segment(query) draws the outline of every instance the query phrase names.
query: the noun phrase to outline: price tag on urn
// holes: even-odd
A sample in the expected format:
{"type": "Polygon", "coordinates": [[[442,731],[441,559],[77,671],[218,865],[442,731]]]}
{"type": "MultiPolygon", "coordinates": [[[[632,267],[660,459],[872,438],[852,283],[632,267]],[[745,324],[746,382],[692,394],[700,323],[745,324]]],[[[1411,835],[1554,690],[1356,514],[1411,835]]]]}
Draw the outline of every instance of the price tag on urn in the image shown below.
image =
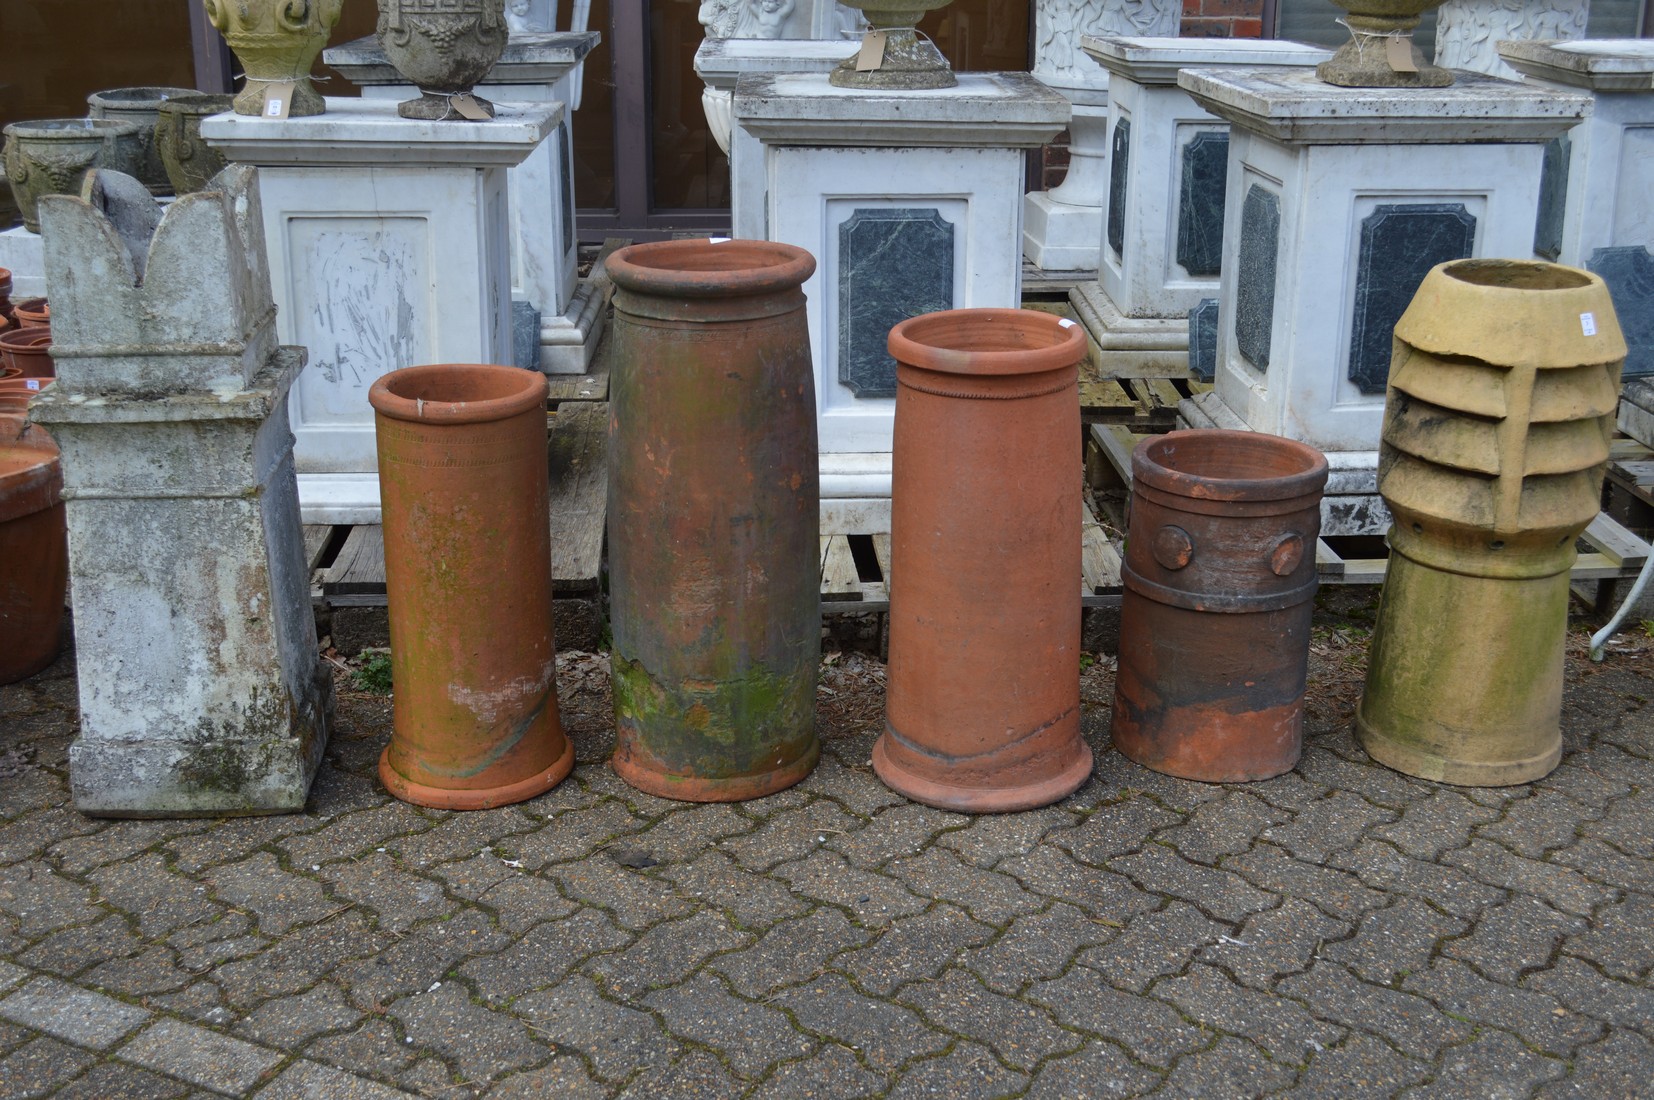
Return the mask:
{"type": "Polygon", "coordinates": [[[887,32],[882,30],[872,30],[865,35],[856,61],[856,71],[861,72],[873,71],[879,69],[883,63],[887,40],[887,32]]]}
{"type": "Polygon", "coordinates": [[[466,119],[477,121],[487,121],[492,117],[477,101],[471,94],[461,94],[451,97],[450,104],[453,110],[466,119]]]}
{"type": "Polygon", "coordinates": [[[1413,49],[1411,37],[1389,37],[1386,41],[1386,59],[1391,69],[1396,72],[1417,73],[1419,70],[1412,56],[1413,49]]]}
{"type": "Polygon", "coordinates": [[[289,117],[296,84],[290,80],[269,85],[264,93],[263,108],[263,117],[277,119],[285,119],[289,117]]]}

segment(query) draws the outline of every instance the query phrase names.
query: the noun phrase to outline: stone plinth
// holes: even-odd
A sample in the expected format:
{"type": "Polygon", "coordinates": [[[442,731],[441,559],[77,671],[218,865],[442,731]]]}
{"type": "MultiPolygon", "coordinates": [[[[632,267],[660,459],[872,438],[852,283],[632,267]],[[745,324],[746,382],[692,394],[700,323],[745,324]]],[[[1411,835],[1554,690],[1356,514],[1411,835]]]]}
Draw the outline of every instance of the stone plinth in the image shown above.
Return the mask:
{"type": "MultiPolygon", "coordinates": [[[[600,41],[598,32],[513,33],[502,59],[477,87],[478,93],[496,102],[561,103],[567,108],[550,139],[507,172],[511,214],[512,287],[514,299],[530,303],[539,313],[539,366],[548,373],[582,373],[587,369],[602,330],[604,298],[591,283],[577,279],[578,244],[575,220],[572,137],[569,114],[577,100],[581,62],[600,41]]],[[[364,98],[404,100],[419,94],[389,63],[375,37],[366,37],[325,51],[324,61],[362,88],[364,98]]]]}
{"type": "Polygon", "coordinates": [[[1105,220],[1100,221],[1098,280],[1078,285],[1070,294],[1071,303],[1101,351],[1101,366],[1106,374],[1127,377],[1183,376],[1189,371],[1189,311],[1219,291],[1230,125],[1199,107],[1176,82],[1182,67],[1310,67],[1330,56],[1328,51],[1288,42],[1273,41],[1086,36],[1082,48],[1109,76],[1112,101],[1108,110],[1112,154],[1105,220]]]}
{"type": "Polygon", "coordinates": [[[80,696],[80,734],[69,750],[75,806],[88,814],[145,818],[301,811],[327,737],[332,705],[331,677],[316,647],[287,416],[287,390],[304,361],[302,348],[277,348],[257,182],[252,171],[232,165],[207,191],[177,200],[148,241],[152,218],[126,240],[99,205],[60,195],[42,201],[42,221],[59,382],[33,402],[33,418],[47,426],[62,448],[80,696]]]}
{"type": "Polygon", "coordinates": [[[203,123],[203,135],[233,161],[259,166],[279,339],[309,347],[310,363],[292,388],[291,410],[301,502],[306,523],[378,523],[379,495],[373,412],[367,401],[368,388],[381,375],[412,364],[440,362],[512,363],[510,228],[506,173],[541,145],[563,115],[560,104],[503,104],[490,122],[401,120],[391,99],[329,99],[327,115],[283,121],[225,114],[203,123]]]}
{"type": "MultiPolygon", "coordinates": [[[[1251,428],[1301,440],[1331,454],[1347,452],[1362,469],[1375,471],[1394,327],[1427,271],[1440,262],[1470,256],[1523,256],[1530,253],[1545,143],[1574,125],[1591,110],[1588,97],[1461,72],[1453,86],[1427,90],[1348,89],[1325,85],[1305,70],[1186,70],[1178,81],[1200,106],[1231,123],[1215,379],[1217,398],[1251,428]]],[[[1329,534],[1378,533],[1387,519],[1377,497],[1349,500],[1329,488],[1324,513],[1329,534]]]]}
{"type": "Polygon", "coordinates": [[[1068,103],[1026,73],[960,73],[958,87],[943,90],[884,92],[833,88],[818,74],[747,75],[737,83],[734,121],[763,144],[768,238],[804,247],[816,257],[819,267],[805,286],[817,386],[824,520],[832,522],[832,511],[888,505],[896,365],[885,347],[889,328],[905,317],[945,308],[1020,305],[1021,205],[1026,149],[1042,146],[1068,123],[1068,103]]]}
{"type": "Polygon", "coordinates": [[[732,125],[733,94],[739,77],[750,74],[770,75],[780,73],[827,73],[858,49],[857,44],[843,40],[706,38],[698,48],[693,65],[705,84],[702,101],[711,132],[730,159],[732,234],[741,239],[765,239],[765,178],[764,159],[760,141],[745,129],[732,125]]]}
{"type": "Polygon", "coordinates": [[[1547,145],[1545,180],[1532,248],[1540,257],[1587,268],[1599,274],[1609,286],[1629,349],[1623,373],[1628,377],[1654,374],[1654,183],[1654,41],[1637,39],[1567,42],[1501,42],[1500,54],[1531,83],[1544,87],[1583,90],[1594,99],[1589,119],[1547,145]]]}
{"type": "Polygon", "coordinates": [[[1069,166],[1063,182],[1052,190],[1029,192],[1024,199],[1023,249],[1026,259],[1045,271],[1096,271],[1108,177],[1108,76],[1078,48],[1083,35],[1177,36],[1182,12],[1180,0],[1036,0],[1034,76],[1070,101],[1072,111],[1068,140],[1069,166]]]}

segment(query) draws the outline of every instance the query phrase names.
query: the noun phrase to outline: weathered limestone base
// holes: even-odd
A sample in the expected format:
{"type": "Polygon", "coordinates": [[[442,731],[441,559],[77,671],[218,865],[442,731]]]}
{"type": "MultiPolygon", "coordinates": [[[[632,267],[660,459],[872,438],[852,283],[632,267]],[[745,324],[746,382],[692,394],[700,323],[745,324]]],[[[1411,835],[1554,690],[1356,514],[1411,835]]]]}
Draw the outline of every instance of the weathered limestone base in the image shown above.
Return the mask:
{"type": "Polygon", "coordinates": [[[1186,377],[1189,373],[1189,325],[1187,317],[1162,317],[1129,318],[1122,314],[1097,281],[1090,281],[1069,290],[1069,302],[1096,347],[1098,366],[1103,377],[1129,378],[1186,377]]]}
{"type": "Polygon", "coordinates": [[[563,314],[541,315],[539,334],[539,369],[548,374],[584,374],[589,368],[605,324],[605,296],[591,280],[579,280],[563,314]]]}

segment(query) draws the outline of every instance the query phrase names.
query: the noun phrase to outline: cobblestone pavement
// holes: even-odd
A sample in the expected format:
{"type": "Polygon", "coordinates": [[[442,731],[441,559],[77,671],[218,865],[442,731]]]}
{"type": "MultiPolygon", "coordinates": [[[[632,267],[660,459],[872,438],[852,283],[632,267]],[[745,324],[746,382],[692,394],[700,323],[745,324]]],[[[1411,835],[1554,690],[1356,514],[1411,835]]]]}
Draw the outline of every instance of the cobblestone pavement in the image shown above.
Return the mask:
{"type": "Polygon", "coordinates": [[[910,804],[886,791],[866,766],[882,703],[882,666],[852,654],[824,667],[822,766],[800,788],[745,805],[684,806],[637,793],[609,773],[606,681],[600,656],[564,655],[562,706],[582,762],[571,782],[523,806],[467,815],[421,810],[390,801],[373,776],[390,717],[387,698],[350,692],[306,815],[219,821],[93,822],[67,804],[67,751],[76,718],[71,660],[0,694],[0,1097],[144,1098],[254,1095],[262,1100],[434,1097],[1257,1097],[1629,1097],[1654,1093],[1654,647],[1637,639],[1596,668],[1570,658],[1564,763],[1544,782],[1506,790],[1459,789],[1410,780],[1368,762],[1347,732],[1364,662],[1364,629],[1323,615],[1316,636],[1309,745],[1296,771],[1271,782],[1218,788],[1155,776],[1108,751],[1109,661],[1086,671],[1086,733],[1099,752],[1096,776],[1075,796],[1048,810],[974,819],[910,804]]]}

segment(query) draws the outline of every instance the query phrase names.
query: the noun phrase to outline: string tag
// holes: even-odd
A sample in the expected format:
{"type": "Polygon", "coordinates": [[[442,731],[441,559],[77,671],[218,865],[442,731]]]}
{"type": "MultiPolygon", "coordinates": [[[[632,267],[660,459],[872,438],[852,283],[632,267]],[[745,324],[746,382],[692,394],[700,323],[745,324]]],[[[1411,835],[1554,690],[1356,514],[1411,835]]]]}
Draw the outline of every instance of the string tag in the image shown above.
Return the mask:
{"type": "Polygon", "coordinates": [[[477,121],[488,121],[492,118],[473,97],[470,93],[464,93],[453,96],[450,100],[450,105],[452,109],[466,119],[477,121]]]}
{"type": "Polygon", "coordinates": [[[887,32],[883,30],[871,30],[864,36],[856,62],[856,71],[865,72],[877,70],[882,67],[887,43],[887,32]]]}
{"type": "Polygon", "coordinates": [[[264,91],[262,118],[285,119],[289,117],[296,86],[291,80],[269,84],[264,91]]]}
{"type": "Polygon", "coordinates": [[[1419,70],[1413,59],[1412,40],[1408,37],[1392,36],[1386,40],[1386,60],[1392,71],[1400,73],[1417,73],[1419,70]]]}
{"type": "Polygon", "coordinates": [[[1582,312],[1580,315],[1580,322],[1583,336],[1593,336],[1597,334],[1597,326],[1593,312],[1582,312]]]}

